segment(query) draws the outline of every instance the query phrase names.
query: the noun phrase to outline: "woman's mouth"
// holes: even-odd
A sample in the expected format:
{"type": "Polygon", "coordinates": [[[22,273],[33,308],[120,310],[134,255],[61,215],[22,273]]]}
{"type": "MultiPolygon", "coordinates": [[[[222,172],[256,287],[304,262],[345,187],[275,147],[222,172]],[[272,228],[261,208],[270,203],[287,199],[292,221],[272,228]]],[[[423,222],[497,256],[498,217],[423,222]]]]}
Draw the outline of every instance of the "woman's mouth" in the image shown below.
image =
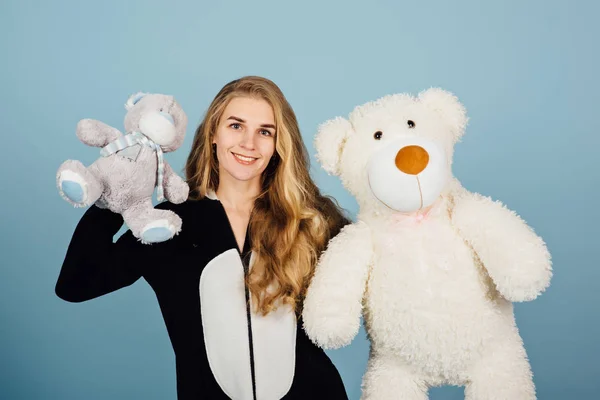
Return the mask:
{"type": "Polygon", "coordinates": [[[236,153],[232,153],[232,154],[238,163],[245,165],[250,165],[256,162],[257,158],[253,157],[244,156],[236,153]]]}

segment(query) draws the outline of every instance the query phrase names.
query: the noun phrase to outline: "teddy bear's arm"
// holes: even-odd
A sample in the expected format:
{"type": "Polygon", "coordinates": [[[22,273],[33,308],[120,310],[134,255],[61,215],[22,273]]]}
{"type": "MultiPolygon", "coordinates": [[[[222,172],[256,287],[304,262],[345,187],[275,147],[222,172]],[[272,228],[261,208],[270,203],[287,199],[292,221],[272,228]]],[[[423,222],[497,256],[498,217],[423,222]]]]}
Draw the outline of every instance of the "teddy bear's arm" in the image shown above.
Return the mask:
{"type": "Polygon", "coordinates": [[[337,348],[349,344],[357,333],[359,329],[364,291],[372,256],[371,233],[367,225],[360,221],[354,224],[346,226],[341,232],[330,241],[327,249],[322,255],[316,267],[315,273],[307,292],[303,307],[304,329],[311,340],[316,344],[324,348],[337,348]]]}
{"type": "Polygon", "coordinates": [[[533,300],[543,292],[549,285],[552,274],[550,254],[543,240],[515,213],[499,202],[475,193],[465,191],[457,197],[453,214],[453,220],[461,235],[472,247],[486,269],[501,295],[510,301],[526,301],[533,300]]]}
{"type": "Polygon", "coordinates": [[[178,175],[175,172],[169,164],[165,161],[164,179],[163,181],[165,198],[170,202],[174,204],[179,204],[184,202],[188,198],[189,192],[189,187],[187,183],[178,175]]]}
{"type": "Polygon", "coordinates": [[[91,119],[83,119],[77,124],[76,135],[84,144],[95,147],[102,147],[122,136],[121,132],[117,129],[100,121],[91,119]]]}

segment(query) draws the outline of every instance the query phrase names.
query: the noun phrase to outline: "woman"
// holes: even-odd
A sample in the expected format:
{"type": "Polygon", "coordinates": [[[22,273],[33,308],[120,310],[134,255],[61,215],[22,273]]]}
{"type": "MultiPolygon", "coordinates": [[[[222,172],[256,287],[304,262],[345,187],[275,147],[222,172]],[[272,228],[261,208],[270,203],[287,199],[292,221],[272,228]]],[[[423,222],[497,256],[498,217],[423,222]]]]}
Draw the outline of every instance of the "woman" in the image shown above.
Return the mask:
{"type": "Polygon", "coordinates": [[[309,161],[293,110],[277,86],[269,80],[258,77],[245,77],[227,84],[214,99],[196,133],[185,168],[191,197],[183,204],[161,203],[156,208],[173,210],[183,219],[182,231],[170,241],[149,245],[140,244],[128,230],[115,244],[112,239],[123,223],[121,215],[93,206],[88,209],[77,226],[67,252],[56,287],[56,294],[66,301],[85,301],[125,287],[143,277],[155,291],[176,356],[178,399],[348,399],[338,372],[325,353],[309,341],[302,328],[301,313],[302,300],[318,257],[328,242],[348,221],[330,199],[321,195],[309,175],[309,161]]]}

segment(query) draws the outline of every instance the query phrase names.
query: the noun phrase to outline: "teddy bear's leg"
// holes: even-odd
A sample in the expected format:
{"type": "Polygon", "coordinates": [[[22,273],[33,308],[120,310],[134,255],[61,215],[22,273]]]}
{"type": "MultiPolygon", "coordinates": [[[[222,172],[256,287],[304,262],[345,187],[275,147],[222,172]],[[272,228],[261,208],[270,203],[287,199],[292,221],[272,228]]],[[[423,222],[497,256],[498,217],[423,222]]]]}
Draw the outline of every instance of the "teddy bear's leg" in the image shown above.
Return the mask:
{"type": "Polygon", "coordinates": [[[145,244],[163,242],[170,239],[181,230],[182,222],[179,216],[170,210],[154,209],[150,200],[141,203],[139,203],[131,207],[122,213],[125,222],[132,232],[132,234],[145,244]]]}
{"type": "Polygon", "coordinates": [[[415,375],[402,361],[397,358],[389,356],[377,356],[373,355],[369,360],[367,370],[363,379],[362,388],[362,400],[383,400],[392,399],[415,400],[428,400],[428,388],[423,379],[415,375]]]}
{"type": "Polygon", "coordinates": [[[66,160],[59,168],[57,172],[57,185],[61,196],[67,201],[76,207],[86,207],[91,205],[97,201],[103,193],[104,187],[100,180],[95,177],[81,162],[74,160],[66,160]]]}
{"type": "Polygon", "coordinates": [[[536,393],[530,365],[519,337],[510,342],[504,341],[502,345],[493,347],[475,366],[471,372],[469,382],[465,389],[465,400],[536,400],[536,393]]]}

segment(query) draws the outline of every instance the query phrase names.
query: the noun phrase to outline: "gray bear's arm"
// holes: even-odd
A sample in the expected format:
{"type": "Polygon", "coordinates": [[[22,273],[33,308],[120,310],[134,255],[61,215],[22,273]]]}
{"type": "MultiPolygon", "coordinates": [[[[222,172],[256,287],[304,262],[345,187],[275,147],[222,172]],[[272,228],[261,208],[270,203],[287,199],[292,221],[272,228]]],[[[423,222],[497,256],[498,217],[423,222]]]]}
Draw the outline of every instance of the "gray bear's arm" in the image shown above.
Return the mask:
{"type": "Polygon", "coordinates": [[[163,182],[164,188],[164,194],[166,199],[170,202],[174,204],[179,204],[184,202],[188,198],[189,192],[189,187],[185,181],[181,177],[175,173],[169,164],[165,160],[164,178],[163,182]]]}
{"type": "Polygon", "coordinates": [[[97,120],[89,119],[83,119],[77,124],[76,135],[84,144],[95,147],[103,147],[119,137],[122,136],[121,132],[117,129],[97,120]]]}

